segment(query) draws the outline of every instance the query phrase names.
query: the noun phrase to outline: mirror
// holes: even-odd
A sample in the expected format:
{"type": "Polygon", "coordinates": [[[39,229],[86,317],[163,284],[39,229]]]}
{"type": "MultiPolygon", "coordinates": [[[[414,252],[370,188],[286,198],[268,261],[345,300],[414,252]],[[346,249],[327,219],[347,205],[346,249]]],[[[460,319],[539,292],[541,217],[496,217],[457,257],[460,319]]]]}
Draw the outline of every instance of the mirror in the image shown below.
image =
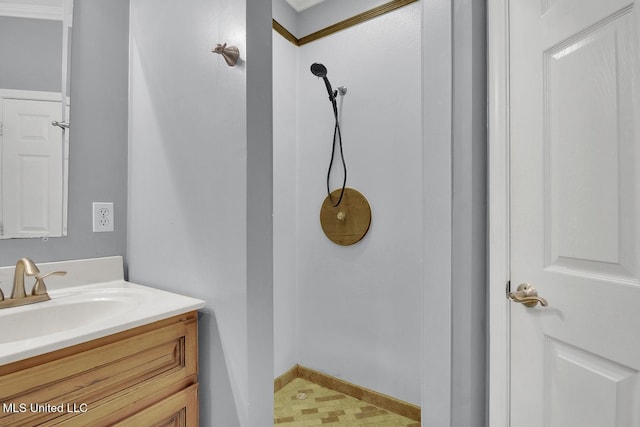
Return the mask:
{"type": "Polygon", "coordinates": [[[0,238],[44,238],[67,236],[67,195],[69,120],[70,111],[68,71],[73,0],[0,0],[0,118],[0,238]]]}

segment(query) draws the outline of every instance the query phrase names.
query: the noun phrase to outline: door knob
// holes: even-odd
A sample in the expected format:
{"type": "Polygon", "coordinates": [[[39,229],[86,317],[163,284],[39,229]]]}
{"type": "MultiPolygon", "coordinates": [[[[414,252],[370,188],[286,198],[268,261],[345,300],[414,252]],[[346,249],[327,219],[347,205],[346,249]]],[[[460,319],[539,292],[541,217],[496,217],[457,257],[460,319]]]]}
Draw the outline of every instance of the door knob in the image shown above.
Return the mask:
{"type": "Polygon", "coordinates": [[[66,122],[52,121],[51,124],[52,126],[56,126],[61,128],[62,129],[68,129],[70,126],[68,122],[66,122]]]}
{"type": "Polygon", "coordinates": [[[538,296],[537,289],[532,285],[527,283],[523,283],[518,286],[515,292],[509,292],[508,295],[509,299],[515,302],[521,303],[528,307],[535,307],[539,302],[542,307],[548,306],[547,300],[543,298],[538,296]]]}

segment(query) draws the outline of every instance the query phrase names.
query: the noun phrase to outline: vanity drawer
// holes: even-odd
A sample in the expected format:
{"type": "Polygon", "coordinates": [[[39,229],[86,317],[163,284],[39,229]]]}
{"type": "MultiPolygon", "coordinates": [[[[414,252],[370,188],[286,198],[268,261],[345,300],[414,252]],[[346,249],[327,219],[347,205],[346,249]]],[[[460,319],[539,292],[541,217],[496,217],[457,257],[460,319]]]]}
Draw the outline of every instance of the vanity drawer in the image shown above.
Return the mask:
{"type": "Polygon", "coordinates": [[[136,426],[189,427],[194,427],[198,425],[198,384],[194,384],[188,388],[165,399],[114,425],[114,427],[136,426]]]}
{"type": "Polygon", "coordinates": [[[111,425],[197,383],[197,316],[194,312],[136,328],[86,343],[0,367],[0,426],[18,425],[111,425]]]}

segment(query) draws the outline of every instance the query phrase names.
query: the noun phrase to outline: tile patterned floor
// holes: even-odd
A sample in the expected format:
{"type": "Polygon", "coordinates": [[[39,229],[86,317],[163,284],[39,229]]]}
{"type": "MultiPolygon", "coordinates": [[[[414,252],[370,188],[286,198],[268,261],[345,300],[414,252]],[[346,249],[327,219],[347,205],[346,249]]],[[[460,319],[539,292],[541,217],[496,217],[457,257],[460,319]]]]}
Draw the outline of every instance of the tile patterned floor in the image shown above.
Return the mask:
{"type": "Polygon", "coordinates": [[[274,394],[274,426],[291,427],[300,427],[329,425],[336,426],[365,426],[388,427],[420,427],[420,423],[390,412],[354,398],[326,388],[300,378],[296,378],[274,394]]]}

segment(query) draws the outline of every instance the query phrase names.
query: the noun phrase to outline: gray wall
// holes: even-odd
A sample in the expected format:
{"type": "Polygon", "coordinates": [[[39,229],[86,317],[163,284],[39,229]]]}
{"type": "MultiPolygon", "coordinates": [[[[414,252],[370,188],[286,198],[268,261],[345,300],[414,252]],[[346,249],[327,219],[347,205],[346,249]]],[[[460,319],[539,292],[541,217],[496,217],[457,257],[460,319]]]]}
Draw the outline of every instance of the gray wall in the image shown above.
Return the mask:
{"type": "Polygon", "coordinates": [[[20,18],[0,16],[0,88],[56,92],[61,92],[62,58],[62,21],[20,18]]]}
{"type": "Polygon", "coordinates": [[[111,255],[125,255],[126,240],[127,182],[127,124],[128,92],[128,32],[129,0],[81,0],[74,3],[74,34],[71,57],[71,116],[69,190],[68,237],[47,239],[13,239],[0,241],[0,265],[12,265],[18,258],[26,256],[37,262],[96,257],[111,255]],[[91,205],[93,201],[114,201],[115,219],[115,233],[92,233],[91,205]]]}
{"type": "Polygon", "coordinates": [[[262,0],[246,0],[246,32],[247,56],[252,62],[248,64],[246,78],[247,110],[247,194],[246,198],[247,220],[247,313],[249,425],[253,427],[272,426],[273,408],[274,349],[273,338],[273,192],[273,145],[272,32],[271,27],[272,6],[270,2],[262,0]]]}
{"type": "Polygon", "coordinates": [[[452,398],[451,380],[452,322],[451,280],[452,266],[451,238],[452,234],[452,151],[451,147],[452,131],[452,9],[451,0],[422,1],[423,11],[422,32],[423,156],[424,250],[423,335],[422,421],[425,426],[451,426],[452,398]]]}
{"type": "Polygon", "coordinates": [[[485,425],[486,348],[487,327],[486,304],[486,192],[486,146],[487,142],[486,113],[486,35],[485,15],[486,5],[484,0],[453,0],[453,118],[452,151],[453,160],[452,205],[452,361],[452,427],[479,427],[485,425]]]}
{"type": "Polygon", "coordinates": [[[432,0],[423,2],[423,62],[424,144],[425,262],[423,364],[423,424],[456,427],[477,427],[486,425],[486,303],[486,93],[485,0],[432,0]]]}

